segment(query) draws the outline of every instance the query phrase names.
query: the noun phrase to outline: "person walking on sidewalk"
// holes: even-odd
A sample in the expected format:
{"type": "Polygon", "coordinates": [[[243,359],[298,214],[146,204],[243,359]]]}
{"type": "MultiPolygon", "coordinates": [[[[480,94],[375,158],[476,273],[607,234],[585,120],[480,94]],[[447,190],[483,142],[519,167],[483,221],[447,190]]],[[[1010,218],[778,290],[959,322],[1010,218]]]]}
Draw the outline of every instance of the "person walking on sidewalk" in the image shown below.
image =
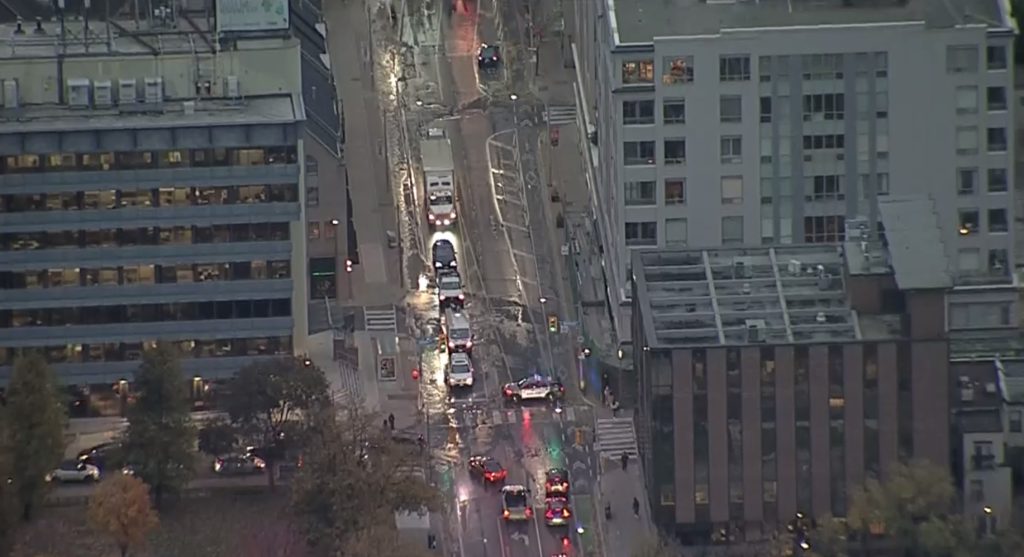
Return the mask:
{"type": "Polygon", "coordinates": [[[610,405],[613,417],[617,417],[618,412],[620,408],[619,402],[616,397],[612,397],[611,403],[610,405]]]}
{"type": "Polygon", "coordinates": [[[635,496],[633,499],[632,505],[634,514],[636,518],[640,517],[639,511],[640,513],[640,504],[637,498],[635,496]]]}
{"type": "Polygon", "coordinates": [[[395,417],[393,413],[389,413],[389,414],[387,418],[387,422],[389,427],[392,432],[395,430],[395,417]]]}
{"type": "Polygon", "coordinates": [[[613,395],[612,396],[612,391],[610,385],[606,385],[603,390],[603,404],[610,404],[611,399],[613,395]]]}
{"type": "Polygon", "coordinates": [[[622,470],[626,472],[628,465],[629,457],[628,453],[624,452],[623,452],[620,459],[621,461],[622,470]]]}

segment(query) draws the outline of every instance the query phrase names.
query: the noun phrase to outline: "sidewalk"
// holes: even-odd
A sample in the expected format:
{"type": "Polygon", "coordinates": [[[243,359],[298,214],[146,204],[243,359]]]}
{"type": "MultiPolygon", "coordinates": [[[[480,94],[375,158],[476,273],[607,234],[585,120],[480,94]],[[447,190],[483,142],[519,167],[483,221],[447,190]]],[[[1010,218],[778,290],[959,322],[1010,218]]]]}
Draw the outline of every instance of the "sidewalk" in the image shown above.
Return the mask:
{"type": "MultiPolygon", "coordinates": [[[[650,516],[650,503],[646,491],[641,461],[630,459],[624,472],[619,460],[600,459],[600,476],[598,482],[598,521],[603,537],[604,556],[609,557],[630,557],[635,549],[657,533],[650,516]],[[631,507],[634,496],[640,503],[639,519],[634,516],[631,507]],[[611,506],[612,520],[606,520],[603,509],[607,503],[611,506]]],[[[597,418],[612,418],[612,412],[604,406],[597,410],[597,418]]]]}

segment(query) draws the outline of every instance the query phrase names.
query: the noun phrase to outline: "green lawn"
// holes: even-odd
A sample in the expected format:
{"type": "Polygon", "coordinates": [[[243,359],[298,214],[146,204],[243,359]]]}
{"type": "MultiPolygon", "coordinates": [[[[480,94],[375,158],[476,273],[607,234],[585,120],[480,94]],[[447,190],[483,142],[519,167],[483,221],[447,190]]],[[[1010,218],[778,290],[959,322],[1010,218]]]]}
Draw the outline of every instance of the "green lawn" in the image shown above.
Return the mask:
{"type": "MultiPolygon", "coordinates": [[[[205,497],[194,497],[167,503],[162,513],[160,528],[152,534],[147,548],[131,553],[132,557],[230,557],[241,555],[256,557],[298,557],[306,554],[300,535],[289,527],[287,511],[287,490],[280,488],[275,495],[260,489],[256,492],[233,492],[221,490],[205,497]]],[[[13,557],[118,557],[119,553],[112,543],[96,535],[87,525],[84,507],[53,507],[42,509],[34,522],[23,527],[13,557]]]]}

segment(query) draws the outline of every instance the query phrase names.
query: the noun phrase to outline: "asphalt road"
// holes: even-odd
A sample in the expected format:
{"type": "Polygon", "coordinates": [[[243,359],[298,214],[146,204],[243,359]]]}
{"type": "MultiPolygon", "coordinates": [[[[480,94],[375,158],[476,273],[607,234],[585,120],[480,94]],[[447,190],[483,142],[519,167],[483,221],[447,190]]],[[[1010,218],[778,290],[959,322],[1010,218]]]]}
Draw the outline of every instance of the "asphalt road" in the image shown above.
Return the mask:
{"type": "MultiPolygon", "coordinates": [[[[590,427],[595,417],[587,405],[567,403],[560,414],[547,404],[507,405],[500,395],[502,384],[536,372],[565,374],[565,370],[554,369],[542,298],[552,299],[548,246],[542,212],[543,193],[536,188],[535,158],[528,146],[537,144],[536,110],[524,102],[512,102],[510,83],[524,83],[521,56],[502,47],[503,55],[518,61],[491,72],[480,72],[475,59],[480,43],[500,44],[512,34],[521,32],[521,22],[508,23],[509,1],[497,7],[492,0],[464,0],[444,23],[444,57],[422,56],[418,73],[439,76],[444,105],[461,108],[447,123],[456,162],[458,224],[450,230],[429,231],[421,210],[418,225],[427,246],[440,237],[454,242],[467,294],[467,309],[476,337],[472,358],[477,372],[475,386],[452,393],[443,383],[447,354],[425,347],[421,360],[423,400],[430,416],[431,479],[447,494],[453,511],[453,551],[464,557],[545,557],[565,551],[572,555],[585,555],[576,521],[562,528],[544,525],[543,471],[556,466],[571,469],[574,506],[577,493],[586,508],[574,509],[588,537],[594,535],[593,515],[587,497],[594,485],[591,435],[586,431],[577,438],[577,429],[590,427]],[[533,520],[508,524],[501,516],[500,491],[470,478],[466,464],[471,455],[492,455],[509,470],[508,484],[522,484],[532,491],[533,520]],[[562,546],[564,536],[570,537],[571,547],[562,546]]],[[[436,320],[439,310],[433,295],[418,296],[413,310],[422,324],[436,320]]]]}

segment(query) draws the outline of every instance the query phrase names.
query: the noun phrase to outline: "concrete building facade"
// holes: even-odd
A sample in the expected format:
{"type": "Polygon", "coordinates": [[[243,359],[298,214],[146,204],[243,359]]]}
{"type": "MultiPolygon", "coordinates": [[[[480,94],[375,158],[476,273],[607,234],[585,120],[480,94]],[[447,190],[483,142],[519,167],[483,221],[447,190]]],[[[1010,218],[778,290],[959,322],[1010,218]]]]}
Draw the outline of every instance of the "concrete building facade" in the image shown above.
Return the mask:
{"type": "Polygon", "coordinates": [[[1005,1],[930,2],[926,0],[706,2],[695,0],[605,0],[577,4],[575,43],[581,101],[592,103],[598,115],[590,134],[597,144],[594,177],[597,224],[601,232],[613,304],[627,299],[631,250],[738,245],[775,245],[842,242],[847,220],[864,216],[872,227],[879,221],[877,201],[889,194],[928,194],[937,206],[949,258],[964,275],[1006,275],[1013,266],[1013,29],[1005,1]]]}
{"type": "Polygon", "coordinates": [[[0,120],[0,382],[9,377],[13,359],[21,349],[42,349],[65,384],[109,384],[130,378],[142,350],[158,341],[174,342],[185,352],[184,371],[205,380],[227,376],[255,358],[306,352],[308,286],[304,215],[306,142],[299,41],[287,31],[219,37],[210,22],[182,7],[173,18],[116,22],[69,20],[0,25],[0,76],[4,76],[0,120]]]}
{"type": "Polygon", "coordinates": [[[948,340],[944,325],[946,281],[928,280],[891,268],[886,258],[863,258],[852,245],[843,250],[833,246],[799,246],[639,251],[632,256],[632,330],[640,399],[636,423],[654,514],[660,524],[691,543],[764,538],[785,525],[796,514],[846,516],[851,492],[868,478],[884,479],[888,466],[899,459],[922,458],[948,468],[950,454],[948,364],[948,340]]]}

